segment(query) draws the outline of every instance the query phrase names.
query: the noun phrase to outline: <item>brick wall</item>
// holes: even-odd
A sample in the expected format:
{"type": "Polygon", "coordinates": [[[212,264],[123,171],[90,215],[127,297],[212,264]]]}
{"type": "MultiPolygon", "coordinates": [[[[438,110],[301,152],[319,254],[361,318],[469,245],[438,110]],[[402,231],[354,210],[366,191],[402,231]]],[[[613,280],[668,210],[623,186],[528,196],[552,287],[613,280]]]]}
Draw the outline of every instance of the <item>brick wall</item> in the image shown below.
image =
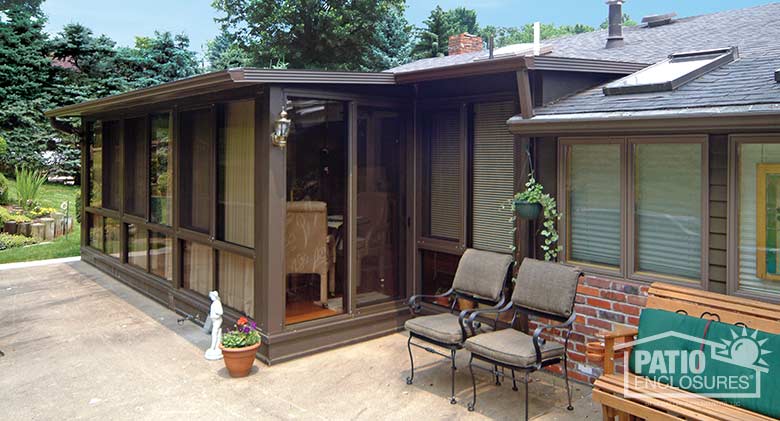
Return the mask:
{"type": "Polygon", "coordinates": [[[475,52],[480,52],[483,48],[483,39],[478,36],[465,33],[454,35],[449,37],[448,46],[448,55],[454,55],[475,52]]]}
{"type": "MultiPolygon", "coordinates": [[[[594,364],[586,360],[586,343],[600,340],[595,336],[598,331],[611,330],[618,325],[638,326],[640,311],[646,305],[648,285],[633,282],[612,280],[596,276],[586,276],[580,283],[576,300],[575,309],[577,316],[570,338],[568,349],[568,365],[570,378],[583,382],[592,383],[601,373],[601,364],[594,364]]],[[[552,331],[545,339],[563,343],[561,332],[552,331]]],[[[543,320],[529,320],[530,333],[538,326],[538,322],[550,322],[543,320]]],[[[550,371],[561,373],[560,364],[548,367],[550,371]]]]}

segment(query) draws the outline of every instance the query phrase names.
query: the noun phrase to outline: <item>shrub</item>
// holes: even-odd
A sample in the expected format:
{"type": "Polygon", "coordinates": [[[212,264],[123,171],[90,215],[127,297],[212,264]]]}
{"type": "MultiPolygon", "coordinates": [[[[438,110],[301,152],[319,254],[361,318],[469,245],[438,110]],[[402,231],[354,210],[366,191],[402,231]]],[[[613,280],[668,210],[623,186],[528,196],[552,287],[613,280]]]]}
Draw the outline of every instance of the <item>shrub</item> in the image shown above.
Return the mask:
{"type": "Polygon", "coordinates": [[[15,213],[10,211],[4,207],[0,207],[0,226],[6,222],[11,221],[15,221],[19,223],[26,222],[31,222],[30,218],[20,213],[15,213]]]}
{"type": "Polygon", "coordinates": [[[7,180],[5,176],[0,172],[0,205],[9,204],[10,202],[10,188],[7,180]]]}
{"type": "Polygon", "coordinates": [[[26,210],[33,208],[35,206],[41,187],[47,179],[46,174],[41,172],[23,167],[15,169],[16,177],[17,200],[18,200],[20,206],[26,210]]]}
{"type": "Polygon", "coordinates": [[[22,247],[35,244],[39,241],[33,238],[20,235],[14,235],[6,233],[0,233],[0,250],[3,250],[11,248],[22,247]]]}

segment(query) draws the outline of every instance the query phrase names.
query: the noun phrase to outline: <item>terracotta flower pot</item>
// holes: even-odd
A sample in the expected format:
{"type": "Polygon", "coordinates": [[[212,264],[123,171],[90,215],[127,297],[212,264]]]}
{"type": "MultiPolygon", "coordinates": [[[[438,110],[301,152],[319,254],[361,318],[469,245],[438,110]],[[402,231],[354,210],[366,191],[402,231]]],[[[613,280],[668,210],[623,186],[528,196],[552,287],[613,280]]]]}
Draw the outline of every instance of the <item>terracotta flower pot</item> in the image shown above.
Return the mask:
{"type": "Polygon", "coordinates": [[[231,377],[237,378],[240,377],[246,377],[251,370],[255,360],[255,354],[262,343],[256,343],[258,344],[240,348],[224,348],[221,343],[219,346],[222,351],[225,365],[231,377]]]}
{"type": "Polygon", "coordinates": [[[605,356],[605,347],[604,343],[600,342],[588,342],[586,345],[586,356],[588,360],[594,363],[603,363],[605,356]]]}

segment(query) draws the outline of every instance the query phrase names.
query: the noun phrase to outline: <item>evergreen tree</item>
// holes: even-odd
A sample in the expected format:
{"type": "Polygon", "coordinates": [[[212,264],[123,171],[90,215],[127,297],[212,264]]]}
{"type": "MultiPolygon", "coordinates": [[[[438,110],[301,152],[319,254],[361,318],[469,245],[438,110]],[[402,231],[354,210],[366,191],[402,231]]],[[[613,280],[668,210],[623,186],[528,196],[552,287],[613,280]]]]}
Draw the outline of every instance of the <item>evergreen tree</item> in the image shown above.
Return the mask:
{"type": "Polygon", "coordinates": [[[209,71],[215,71],[238,67],[246,67],[253,66],[252,59],[246,51],[238,45],[230,34],[222,31],[215,39],[208,41],[206,49],[206,57],[209,64],[209,71]]]}
{"type": "Polygon", "coordinates": [[[466,7],[457,7],[459,8],[452,9],[445,12],[446,18],[449,24],[449,35],[462,34],[460,33],[478,34],[480,31],[477,19],[477,14],[475,10],[464,8],[466,7]]]}
{"type": "Polygon", "coordinates": [[[403,11],[400,7],[391,7],[384,19],[378,23],[375,32],[375,42],[370,47],[368,61],[362,70],[369,71],[381,71],[407,63],[411,60],[412,42],[411,34],[412,29],[408,22],[404,16],[403,11]]]}
{"type": "Polygon", "coordinates": [[[43,166],[43,154],[47,145],[46,139],[53,133],[46,123],[44,112],[52,107],[51,70],[47,37],[43,30],[45,18],[39,7],[33,7],[29,4],[20,2],[5,2],[0,12],[4,18],[0,22],[0,134],[6,138],[9,152],[1,164],[3,172],[10,172],[14,166],[22,164],[37,166],[43,166]]]}
{"type": "Polygon", "coordinates": [[[415,59],[444,56],[447,55],[449,38],[452,32],[450,20],[446,12],[438,5],[424,22],[425,27],[418,30],[417,38],[417,42],[413,50],[413,55],[415,59]]]}

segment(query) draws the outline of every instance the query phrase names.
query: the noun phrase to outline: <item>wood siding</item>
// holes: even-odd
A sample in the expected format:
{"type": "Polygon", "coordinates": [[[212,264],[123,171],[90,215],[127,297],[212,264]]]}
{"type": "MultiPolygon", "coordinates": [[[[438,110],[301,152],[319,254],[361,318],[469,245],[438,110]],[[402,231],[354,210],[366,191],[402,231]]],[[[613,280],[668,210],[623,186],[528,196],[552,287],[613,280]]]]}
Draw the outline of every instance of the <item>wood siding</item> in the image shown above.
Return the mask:
{"type": "Polygon", "coordinates": [[[727,223],[727,207],[728,139],[726,135],[711,135],[710,139],[709,156],[709,186],[710,190],[709,211],[710,215],[709,228],[709,289],[714,292],[726,293],[727,261],[727,243],[726,239],[727,223]]]}

